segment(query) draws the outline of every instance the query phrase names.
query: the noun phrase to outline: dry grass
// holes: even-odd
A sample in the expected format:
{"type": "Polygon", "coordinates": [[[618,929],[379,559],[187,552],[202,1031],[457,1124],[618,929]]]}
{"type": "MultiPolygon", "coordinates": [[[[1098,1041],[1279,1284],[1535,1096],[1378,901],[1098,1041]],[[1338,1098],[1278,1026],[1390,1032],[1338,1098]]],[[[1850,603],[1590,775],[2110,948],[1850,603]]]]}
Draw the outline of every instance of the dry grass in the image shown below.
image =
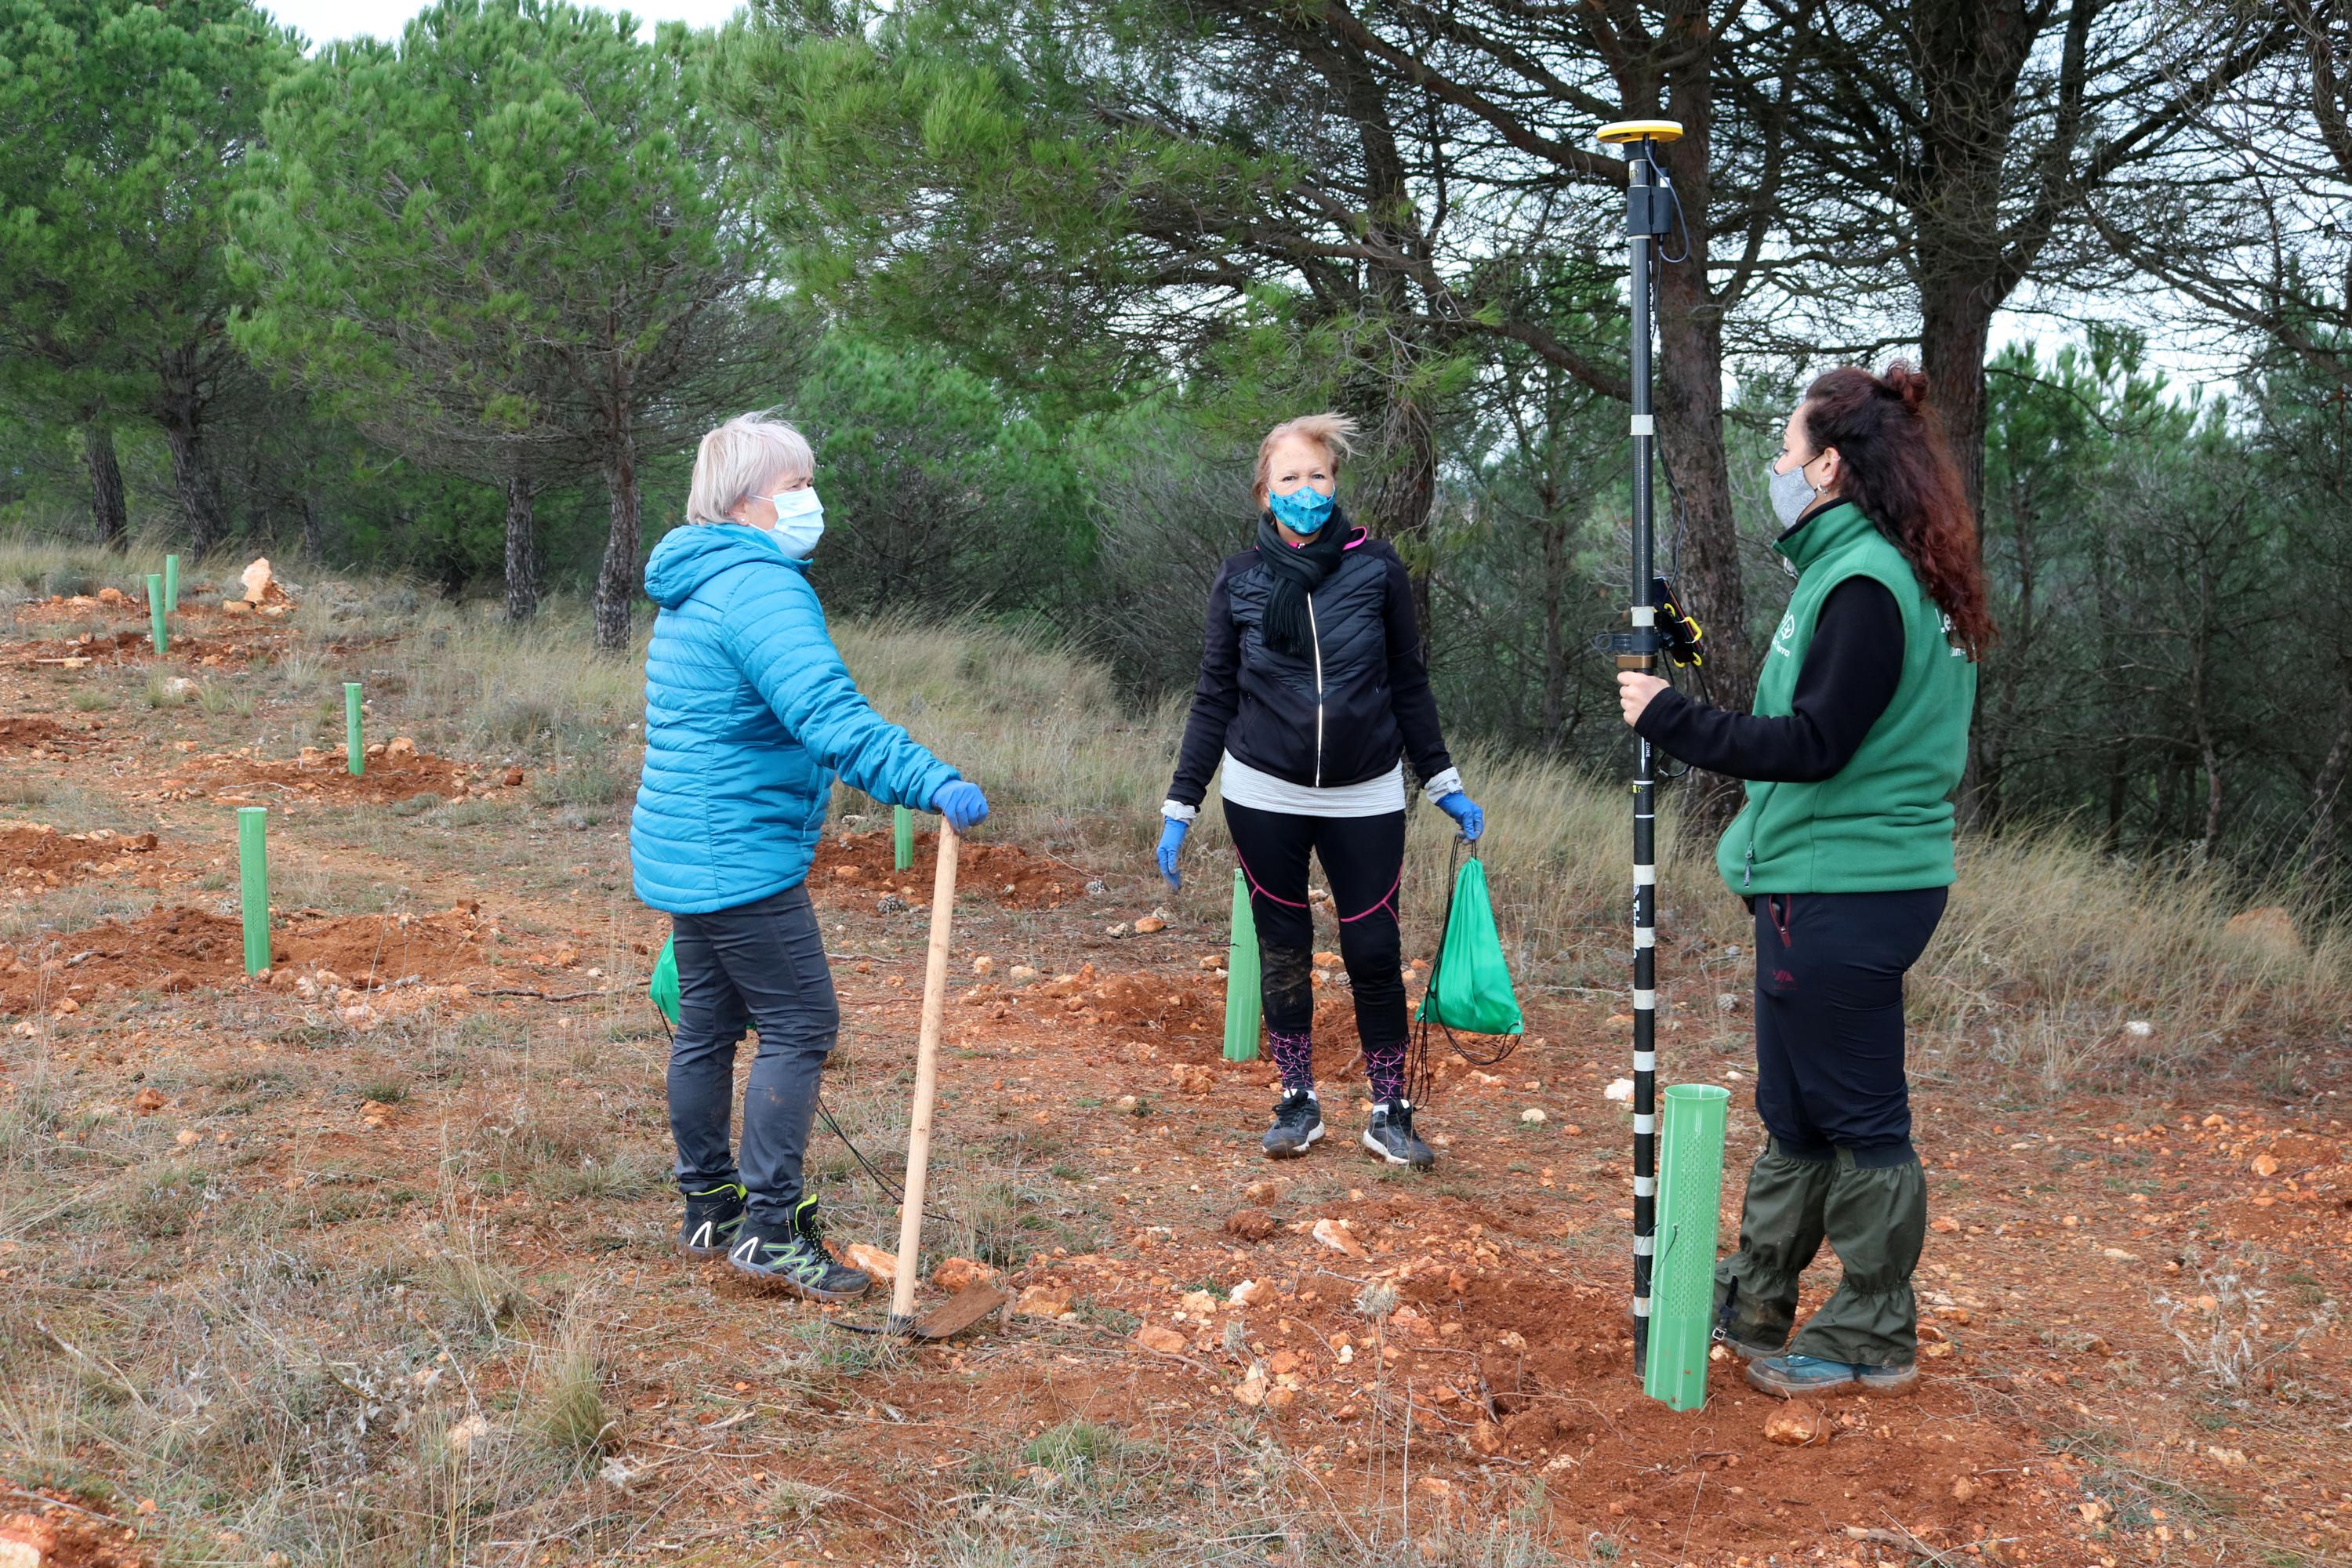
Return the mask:
{"type": "MultiPolygon", "coordinates": [[[[2246,900],[2223,878],[2119,862],[2061,827],[1963,843],[1963,875],[1940,935],[1914,977],[1918,1024],[2055,1088],[2098,1071],[2178,1071],[2247,1033],[2326,1026],[2352,1010],[2352,934],[2311,918],[2301,951],[2273,950],[2231,939],[2222,926],[2246,900]]],[[[834,626],[844,657],[877,710],[988,787],[995,810],[989,831],[1121,873],[1203,927],[1221,926],[1231,890],[1221,813],[1206,810],[1187,850],[1188,883],[1179,896],[1157,892],[1149,858],[1183,710],[1180,702],[1140,712],[1123,706],[1099,663],[992,626],[919,626],[888,620],[834,626]]],[[[341,737],[340,681],[355,675],[368,682],[375,729],[396,728],[432,750],[530,763],[535,798],[566,826],[623,826],[637,766],[643,639],[622,659],[594,656],[580,606],[555,602],[533,626],[508,626],[491,604],[446,604],[398,582],[333,575],[289,562],[286,572],[305,588],[296,625],[312,632],[399,634],[368,648],[363,672],[297,650],[263,676],[319,701],[300,740],[341,737]]],[[[1480,849],[1521,984],[1612,991],[1622,985],[1629,825],[1621,788],[1569,767],[1468,746],[1460,760],[1491,825],[1480,849]]],[[[1671,790],[1662,836],[1665,1003],[1714,1027],[1717,994],[1745,992],[1744,963],[1714,960],[1747,944],[1748,917],[1716,880],[1707,847],[1675,831],[1671,790]]],[[[145,557],[0,539],[0,585],[62,583],[79,576],[131,582],[145,557]]],[[[1414,809],[1408,844],[1409,942],[1426,945],[1443,902],[1451,827],[1435,811],[1414,809]]],[[[841,809],[866,810],[864,798],[844,789],[841,809]]]]}

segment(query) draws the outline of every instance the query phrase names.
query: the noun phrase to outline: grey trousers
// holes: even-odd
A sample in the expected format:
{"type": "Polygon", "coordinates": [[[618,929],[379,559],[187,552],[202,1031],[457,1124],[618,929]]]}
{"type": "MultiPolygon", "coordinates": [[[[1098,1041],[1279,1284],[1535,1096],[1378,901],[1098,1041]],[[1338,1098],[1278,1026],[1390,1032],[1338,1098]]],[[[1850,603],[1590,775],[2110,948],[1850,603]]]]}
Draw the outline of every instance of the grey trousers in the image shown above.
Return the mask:
{"type": "Polygon", "coordinates": [[[675,955],[680,984],[679,1017],[667,1072],[668,1108],[678,1156],[676,1173],[681,1191],[688,1194],[739,1181],[748,1191],[749,1220],[762,1232],[784,1229],[803,1194],[803,1164],[811,1132],[823,1063],[838,1037],[839,1008],[823,947],[821,930],[804,886],[798,886],[750,904],[706,914],[673,916],[675,955]],[[736,1054],[748,1028],[760,1037],[745,1085],[740,1161],[730,1141],[736,1054]]]}

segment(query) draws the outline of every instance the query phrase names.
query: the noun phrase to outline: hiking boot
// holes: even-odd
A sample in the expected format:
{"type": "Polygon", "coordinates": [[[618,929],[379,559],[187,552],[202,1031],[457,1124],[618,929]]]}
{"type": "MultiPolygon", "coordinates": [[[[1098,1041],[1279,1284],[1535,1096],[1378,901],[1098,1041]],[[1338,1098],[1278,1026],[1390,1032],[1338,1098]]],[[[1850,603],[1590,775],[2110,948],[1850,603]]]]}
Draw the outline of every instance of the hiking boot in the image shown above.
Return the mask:
{"type": "Polygon", "coordinates": [[[1363,1148],[1391,1164],[1403,1164],[1424,1169],[1433,1165],[1435,1154],[1429,1145],[1416,1136],[1412,1128],[1412,1106],[1408,1100],[1398,1099],[1376,1102],[1360,1140],[1363,1148]]]}
{"type": "Polygon", "coordinates": [[[685,1194],[685,1215],[678,1238],[679,1249],[689,1256],[704,1258],[721,1256],[731,1247],[743,1218],[748,1190],[738,1184],[727,1183],[685,1194]]]}
{"type": "Polygon", "coordinates": [[[1274,1123],[1262,1141],[1265,1152],[1269,1158],[1281,1159],[1300,1157],[1325,1134],[1318,1100],[1312,1089],[1287,1092],[1276,1107],[1274,1123]]]}
{"type": "Polygon", "coordinates": [[[1747,1382],[1759,1390],[1789,1400],[1852,1393],[1902,1394],[1916,1386],[1918,1375],[1916,1363],[1882,1366],[1831,1361],[1804,1355],[1775,1355],[1749,1362],[1746,1371],[1747,1382]]]}
{"type": "Polygon", "coordinates": [[[1737,1291],[1720,1306],[1712,1336],[1713,1341],[1744,1360],[1754,1361],[1776,1357],[1781,1354],[1788,1342],[1785,1330],[1776,1338],[1769,1338],[1756,1328],[1739,1323],[1736,1310],[1737,1291]]]}
{"type": "Polygon", "coordinates": [[[839,1264],[823,1247],[794,1228],[777,1234],[762,1234],[747,1220],[727,1258],[730,1268],[761,1283],[808,1300],[822,1302],[847,1301],[865,1294],[872,1282],[867,1275],[839,1264]]]}

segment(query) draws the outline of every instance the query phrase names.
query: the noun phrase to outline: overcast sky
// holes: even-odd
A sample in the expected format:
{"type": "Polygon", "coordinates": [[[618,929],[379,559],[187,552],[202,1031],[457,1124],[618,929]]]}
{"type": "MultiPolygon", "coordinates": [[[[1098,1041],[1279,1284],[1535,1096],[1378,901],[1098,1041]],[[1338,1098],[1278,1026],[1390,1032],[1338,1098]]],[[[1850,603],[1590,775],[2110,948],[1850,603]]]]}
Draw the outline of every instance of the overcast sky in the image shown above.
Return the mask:
{"type": "MultiPolygon", "coordinates": [[[[425,0],[280,0],[275,5],[263,2],[281,24],[298,28],[313,45],[365,34],[394,39],[407,19],[425,8],[425,0]]],[[[635,5],[601,6],[608,10],[625,10],[648,22],[680,20],[699,26],[721,24],[738,9],[742,0],[645,0],[635,5]]]]}

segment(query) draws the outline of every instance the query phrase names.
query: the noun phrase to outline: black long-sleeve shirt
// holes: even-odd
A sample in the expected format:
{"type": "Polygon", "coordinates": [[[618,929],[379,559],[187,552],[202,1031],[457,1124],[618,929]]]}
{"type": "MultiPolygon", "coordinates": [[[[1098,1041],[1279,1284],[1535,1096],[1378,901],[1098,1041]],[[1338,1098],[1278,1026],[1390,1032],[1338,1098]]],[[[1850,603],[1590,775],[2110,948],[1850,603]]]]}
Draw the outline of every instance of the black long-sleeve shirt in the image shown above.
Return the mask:
{"type": "Polygon", "coordinates": [[[1840,583],[1824,599],[1799,673],[1790,716],[1760,717],[1708,706],[1671,689],[1657,693],[1634,726],[1637,731],[1671,755],[1694,765],[1746,780],[1815,784],[1837,774],[1852,758],[1895,694],[1902,670],[1905,639],[1901,612],[1890,590],[1874,579],[1855,576],[1840,583]]]}

